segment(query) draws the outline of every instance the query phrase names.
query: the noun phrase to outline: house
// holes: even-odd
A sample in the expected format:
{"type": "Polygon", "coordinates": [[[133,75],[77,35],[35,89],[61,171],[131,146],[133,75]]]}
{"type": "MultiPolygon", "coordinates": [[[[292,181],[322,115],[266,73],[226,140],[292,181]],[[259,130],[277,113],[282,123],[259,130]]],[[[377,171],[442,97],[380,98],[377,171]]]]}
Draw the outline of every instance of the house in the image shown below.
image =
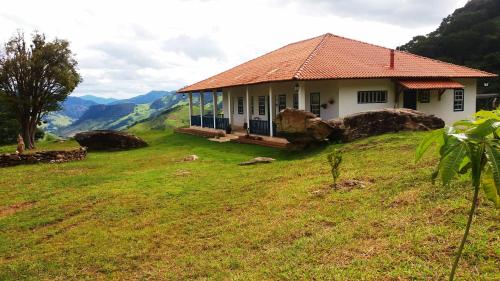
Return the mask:
{"type": "Polygon", "coordinates": [[[290,44],[221,73],[181,89],[177,93],[189,94],[190,124],[196,126],[224,129],[229,125],[234,129],[246,127],[253,134],[276,136],[276,129],[271,120],[284,108],[294,108],[309,111],[324,119],[331,119],[362,111],[401,107],[414,109],[441,117],[447,123],[468,117],[476,111],[476,78],[493,77],[497,75],[482,71],[439,61],[338,36],[327,33],[317,37],[290,44]],[[204,97],[208,92],[212,95],[214,106],[222,97],[222,108],[215,106],[216,112],[204,112],[204,97]],[[193,97],[200,99],[200,113],[193,112],[193,97]]]}

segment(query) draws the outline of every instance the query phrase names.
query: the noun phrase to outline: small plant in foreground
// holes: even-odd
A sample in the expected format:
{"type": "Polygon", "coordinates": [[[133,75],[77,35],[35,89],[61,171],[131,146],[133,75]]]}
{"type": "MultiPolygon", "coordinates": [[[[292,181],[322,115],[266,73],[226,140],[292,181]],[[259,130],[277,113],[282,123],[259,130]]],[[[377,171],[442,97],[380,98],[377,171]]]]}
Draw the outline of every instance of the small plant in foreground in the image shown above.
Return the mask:
{"type": "Polygon", "coordinates": [[[339,175],[340,177],[340,165],[342,161],[342,154],[340,150],[334,149],[333,151],[327,154],[327,159],[331,169],[331,173],[333,178],[333,184],[335,187],[337,182],[339,175]]]}
{"type": "Polygon", "coordinates": [[[481,187],[487,198],[493,202],[498,209],[500,205],[500,109],[493,111],[481,111],[475,114],[474,119],[458,121],[451,127],[434,131],[425,138],[416,149],[416,161],[418,161],[433,143],[437,143],[439,146],[440,159],[435,171],[432,175],[433,182],[440,174],[443,185],[448,185],[452,179],[463,174],[469,174],[474,188],[474,192],[471,206],[465,231],[449,276],[449,280],[454,280],[455,273],[467,238],[477,204],[478,193],[481,187]]]}

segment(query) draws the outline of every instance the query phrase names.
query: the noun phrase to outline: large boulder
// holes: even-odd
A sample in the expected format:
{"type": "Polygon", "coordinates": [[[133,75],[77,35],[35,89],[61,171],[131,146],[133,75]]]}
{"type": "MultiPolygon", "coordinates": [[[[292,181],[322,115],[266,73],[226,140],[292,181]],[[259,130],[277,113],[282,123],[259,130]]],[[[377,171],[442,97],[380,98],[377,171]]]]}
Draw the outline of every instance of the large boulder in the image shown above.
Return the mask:
{"type": "Polygon", "coordinates": [[[110,150],[124,150],[144,147],[148,144],[140,138],[130,134],[123,132],[108,130],[96,130],[76,134],[74,138],[81,146],[87,147],[89,151],[110,150]]]}
{"type": "Polygon", "coordinates": [[[443,120],[433,115],[429,115],[415,110],[402,108],[395,109],[387,108],[389,109],[376,110],[357,113],[346,116],[341,119],[337,119],[329,120],[328,123],[334,128],[329,138],[331,140],[340,140],[346,142],[361,138],[392,132],[407,131],[423,131],[443,128],[445,124],[443,120]]]}
{"type": "Polygon", "coordinates": [[[292,143],[303,143],[320,142],[326,140],[333,131],[333,128],[326,122],[312,113],[301,110],[286,108],[277,115],[275,121],[279,135],[285,138],[292,143]]]}

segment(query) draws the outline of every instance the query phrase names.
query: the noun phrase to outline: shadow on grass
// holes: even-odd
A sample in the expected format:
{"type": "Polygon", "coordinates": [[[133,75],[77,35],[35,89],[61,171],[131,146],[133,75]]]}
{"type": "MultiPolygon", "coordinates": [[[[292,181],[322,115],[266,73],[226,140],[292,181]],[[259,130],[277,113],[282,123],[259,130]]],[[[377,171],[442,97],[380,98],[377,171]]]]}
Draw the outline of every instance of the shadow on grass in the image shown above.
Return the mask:
{"type": "Polygon", "coordinates": [[[332,144],[319,144],[301,151],[292,151],[284,149],[279,149],[255,145],[249,144],[243,144],[231,142],[222,143],[212,142],[205,138],[178,133],[170,132],[165,134],[157,144],[158,145],[167,145],[171,147],[188,148],[194,151],[202,150],[210,154],[215,155],[225,153],[235,153],[249,158],[258,156],[271,157],[279,160],[286,161],[297,160],[305,158],[313,157],[322,153],[330,148],[332,144]]]}

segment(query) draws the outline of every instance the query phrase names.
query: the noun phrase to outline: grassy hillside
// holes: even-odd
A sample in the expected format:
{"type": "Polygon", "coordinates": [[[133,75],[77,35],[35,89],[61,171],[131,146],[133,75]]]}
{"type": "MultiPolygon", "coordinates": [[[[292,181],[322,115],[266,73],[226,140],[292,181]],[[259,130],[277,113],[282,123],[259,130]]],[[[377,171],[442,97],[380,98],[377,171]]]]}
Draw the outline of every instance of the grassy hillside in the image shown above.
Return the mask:
{"type": "MultiPolygon", "coordinates": [[[[457,182],[448,188],[434,186],[428,181],[436,159],[429,157],[419,164],[413,164],[414,148],[425,133],[404,133],[381,136],[339,146],[345,152],[340,182],[355,179],[364,182],[364,186],[345,185],[336,191],[330,187],[331,179],[325,157],[332,146],[294,154],[262,147],[229,143],[219,144],[195,137],[157,130],[142,131],[137,126],[134,130],[151,143],[150,147],[132,151],[105,153],[90,153],[87,160],[63,164],[48,164],[0,169],[0,280],[34,279],[39,280],[97,279],[158,280],[214,279],[249,280],[443,280],[449,269],[454,251],[462,234],[472,192],[467,182],[457,182]],[[256,156],[274,157],[278,161],[267,165],[243,167],[236,164],[256,156]],[[182,157],[196,153],[201,159],[194,162],[181,162],[182,157]]],[[[498,237],[499,212],[486,200],[482,199],[458,274],[458,280],[497,280],[500,275],[500,241],[498,237]]],[[[61,144],[40,144],[49,148],[77,146],[73,141],[61,144]]],[[[15,147],[2,147],[0,151],[11,150],[15,147]]]]}
{"type": "MultiPolygon", "coordinates": [[[[81,118],[72,123],[72,124],[57,131],[58,134],[65,136],[70,136],[82,131],[102,129],[124,130],[135,124],[139,123],[143,121],[156,118],[169,109],[173,107],[186,105],[186,100],[180,95],[171,93],[158,99],[151,103],[144,104],[126,103],[119,103],[117,102],[105,105],[96,105],[89,108],[81,118]]],[[[155,97],[159,94],[165,92],[151,92],[150,94],[137,97],[138,100],[155,97]]],[[[187,119],[187,110],[186,112],[186,121],[187,119]]]]}
{"type": "MultiPolygon", "coordinates": [[[[146,132],[150,130],[161,130],[172,129],[178,127],[183,127],[189,125],[189,108],[185,105],[181,105],[169,109],[164,111],[160,114],[147,119],[137,123],[131,126],[128,130],[133,133],[141,133],[146,132]]],[[[199,110],[197,106],[193,106],[193,110],[199,110]]]]}

